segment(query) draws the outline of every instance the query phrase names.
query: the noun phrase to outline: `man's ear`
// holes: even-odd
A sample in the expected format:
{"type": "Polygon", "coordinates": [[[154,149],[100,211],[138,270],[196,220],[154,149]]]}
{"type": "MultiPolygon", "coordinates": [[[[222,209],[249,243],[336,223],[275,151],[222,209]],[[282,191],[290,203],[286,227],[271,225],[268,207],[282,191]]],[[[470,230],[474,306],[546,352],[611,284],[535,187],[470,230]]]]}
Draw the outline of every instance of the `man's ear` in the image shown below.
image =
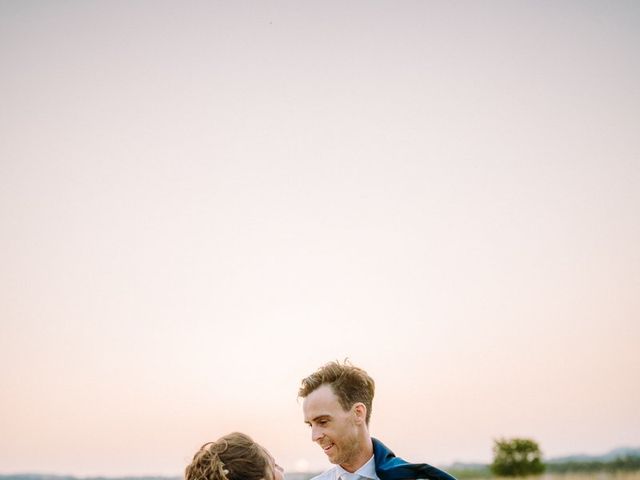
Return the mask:
{"type": "Polygon", "coordinates": [[[358,402],[354,404],[353,409],[356,419],[358,423],[366,423],[367,408],[366,407],[363,402],[358,402]]]}

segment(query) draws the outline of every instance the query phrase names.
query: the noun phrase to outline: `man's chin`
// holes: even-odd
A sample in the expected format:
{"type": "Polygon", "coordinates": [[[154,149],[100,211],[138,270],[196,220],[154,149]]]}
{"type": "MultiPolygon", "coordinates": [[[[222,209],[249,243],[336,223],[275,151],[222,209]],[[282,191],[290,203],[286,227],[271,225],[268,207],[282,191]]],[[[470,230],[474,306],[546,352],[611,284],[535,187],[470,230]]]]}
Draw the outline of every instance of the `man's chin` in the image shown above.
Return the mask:
{"type": "Polygon", "coordinates": [[[341,458],[340,458],[332,452],[328,453],[327,454],[327,458],[331,464],[335,464],[338,465],[343,462],[341,460],[341,458]]]}
{"type": "Polygon", "coordinates": [[[328,459],[331,464],[335,464],[337,465],[341,463],[339,458],[337,458],[334,456],[327,456],[328,459]]]}

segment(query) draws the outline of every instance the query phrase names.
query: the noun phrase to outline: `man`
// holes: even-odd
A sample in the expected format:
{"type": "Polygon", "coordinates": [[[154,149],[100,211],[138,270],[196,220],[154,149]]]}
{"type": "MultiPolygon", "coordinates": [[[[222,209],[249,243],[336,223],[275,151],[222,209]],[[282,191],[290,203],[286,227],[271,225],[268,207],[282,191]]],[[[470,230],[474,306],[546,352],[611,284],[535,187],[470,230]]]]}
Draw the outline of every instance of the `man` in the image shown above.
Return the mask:
{"type": "Polygon", "coordinates": [[[371,413],[375,387],[374,381],[365,371],[346,362],[330,362],[303,380],[298,394],[303,400],[303,409],[305,421],[311,428],[312,440],[318,443],[335,467],[316,477],[312,480],[406,480],[410,479],[455,480],[451,475],[427,464],[411,464],[394,455],[382,442],[370,436],[368,428],[371,413]]]}

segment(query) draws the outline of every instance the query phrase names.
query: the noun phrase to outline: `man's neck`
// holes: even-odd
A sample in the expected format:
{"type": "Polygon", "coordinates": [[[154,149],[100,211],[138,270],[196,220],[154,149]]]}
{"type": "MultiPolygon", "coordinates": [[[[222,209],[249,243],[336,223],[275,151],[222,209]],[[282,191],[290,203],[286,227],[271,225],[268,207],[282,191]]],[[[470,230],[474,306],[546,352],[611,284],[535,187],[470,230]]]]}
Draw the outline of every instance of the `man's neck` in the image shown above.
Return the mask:
{"type": "Polygon", "coordinates": [[[348,463],[342,464],[340,466],[349,473],[353,473],[366,464],[368,460],[372,457],[373,453],[373,447],[371,439],[368,434],[362,443],[362,448],[354,456],[348,463]]]}

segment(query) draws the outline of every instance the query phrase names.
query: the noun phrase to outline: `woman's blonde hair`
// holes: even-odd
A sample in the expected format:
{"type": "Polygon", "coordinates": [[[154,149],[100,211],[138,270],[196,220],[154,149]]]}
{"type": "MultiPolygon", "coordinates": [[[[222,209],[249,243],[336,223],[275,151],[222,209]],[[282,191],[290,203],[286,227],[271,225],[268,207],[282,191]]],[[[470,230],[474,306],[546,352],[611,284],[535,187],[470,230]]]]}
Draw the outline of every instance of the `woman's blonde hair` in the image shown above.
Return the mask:
{"type": "Polygon", "coordinates": [[[185,469],[185,480],[261,480],[266,478],[269,462],[265,450],[247,435],[239,432],[235,432],[224,436],[214,442],[205,443],[195,454],[192,461],[185,469]]]}

